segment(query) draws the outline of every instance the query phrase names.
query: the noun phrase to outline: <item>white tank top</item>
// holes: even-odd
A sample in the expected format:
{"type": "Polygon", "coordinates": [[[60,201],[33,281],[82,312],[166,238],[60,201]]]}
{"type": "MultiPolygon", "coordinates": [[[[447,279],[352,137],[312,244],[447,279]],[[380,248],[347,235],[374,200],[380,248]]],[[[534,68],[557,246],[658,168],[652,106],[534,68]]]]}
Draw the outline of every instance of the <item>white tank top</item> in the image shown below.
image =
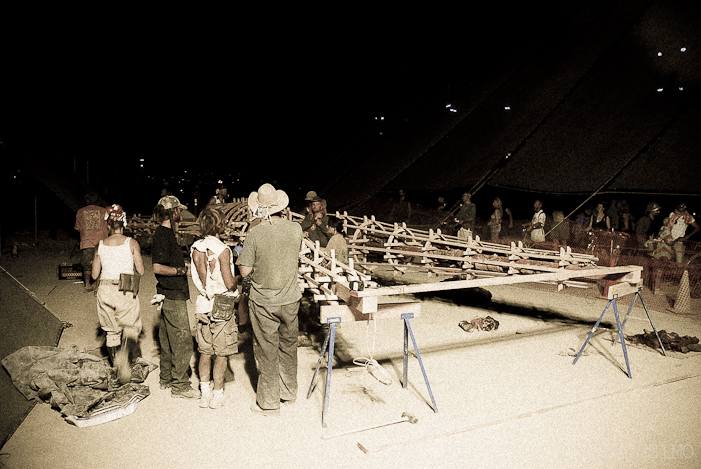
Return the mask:
{"type": "Polygon", "coordinates": [[[127,237],[123,244],[116,246],[109,246],[100,241],[97,252],[100,257],[102,269],[101,270],[100,278],[106,280],[119,280],[121,274],[134,274],[134,261],[130,246],[130,240],[132,239],[127,237]]]}

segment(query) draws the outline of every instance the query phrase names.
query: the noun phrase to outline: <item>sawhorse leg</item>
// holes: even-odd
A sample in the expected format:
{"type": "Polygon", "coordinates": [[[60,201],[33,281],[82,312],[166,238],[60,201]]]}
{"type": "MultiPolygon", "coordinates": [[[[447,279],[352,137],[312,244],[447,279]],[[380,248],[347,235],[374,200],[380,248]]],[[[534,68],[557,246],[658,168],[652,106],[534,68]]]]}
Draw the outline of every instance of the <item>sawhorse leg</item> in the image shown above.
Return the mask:
{"type": "Polygon", "coordinates": [[[329,404],[331,384],[332,368],[334,352],[335,336],[336,324],[341,322],[341,317],[335,317],[333,318],[328,318],[327,321],[329,327],[320,356],[318,360],[317,366],[308,390],[307,399],[310,397],[315,385],[315,383],[323,358],[328,346],[327,376],[324,397],[324,403],[322,413],[322,427],[327,428],[326,419],[329,404]]]}
{"type": "Polygon", "coordinates": [[[620,339],[626,364],[628,377],[632,379],[628,356],[622,329],[619,317],[616,300],[618,295],[615,295],[607,304],[598,320],[573,361],[573,365],[575,364],[586,347],[601,322],[609,307],[612,305],[614,311],[619,339],[620,339]]]}
{"type": "Polygon", "coordinates": [[[408,340],[410,335],[413,345],[429,394],[431,400],[434,413],[438,412],[437,406],[429,383],[416,341],[409,320],[415,316],[410,313],[407,314],[402,314],[401,317],[404,321],[404,341],[403,364],[403,382],[402,387],[406,390],[408,379],[408,340]]]}
{"type": "MultiPolygon", "coordinates": [[[[632,301],[625,318],[622,324],[622,328],[625,328],[628,318],[635,304],[637,298],[639,297],[641,301],[649,321],[660,345],[663,355],[666,356],[666,352],[664,348],[663,344],[655,327],[652,321],[647,307],[641,294],[642,287],[635,294],[632,301]]],[[[617,340],[615,336],[613,343],[614,346],[617,340]]]]}

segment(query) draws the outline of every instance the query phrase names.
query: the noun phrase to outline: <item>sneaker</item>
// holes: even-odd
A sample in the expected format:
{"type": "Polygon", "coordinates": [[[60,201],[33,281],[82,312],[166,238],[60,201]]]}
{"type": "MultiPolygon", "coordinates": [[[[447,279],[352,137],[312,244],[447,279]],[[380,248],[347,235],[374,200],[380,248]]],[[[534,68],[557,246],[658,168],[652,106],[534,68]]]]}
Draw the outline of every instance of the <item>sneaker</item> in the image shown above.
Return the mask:
{"type": "Polygon", "coordinates": [[[266,416],[276,416],[280,414],[280,409],[262,409],[255,401],[255,403],[251,405],[250,409],[255,413],[257,413],[266,416]]]}
{"type": "Polygon", "coordinates": [[[225,395],[222,393],[212,393],[211,398],[209,402],[209,408],[214,409],[216,409],[222,407],[225,403],[225,395]]]}
{"type": "Polygon", "coordinates": [[[191,388],[187,388],[189,389],[178,391],[174,389],[171,390],[171,397],[176,398],[194,399],[199,397],[199,392],[191,388]]]}
{"type": "Polygon", "coordinates": [[[211,392],[206,392],[201,394],[199,405],[200,408],[206,408],[210,407],[210,403],[212,398],[212,392],[210,391],[211,392]]]}

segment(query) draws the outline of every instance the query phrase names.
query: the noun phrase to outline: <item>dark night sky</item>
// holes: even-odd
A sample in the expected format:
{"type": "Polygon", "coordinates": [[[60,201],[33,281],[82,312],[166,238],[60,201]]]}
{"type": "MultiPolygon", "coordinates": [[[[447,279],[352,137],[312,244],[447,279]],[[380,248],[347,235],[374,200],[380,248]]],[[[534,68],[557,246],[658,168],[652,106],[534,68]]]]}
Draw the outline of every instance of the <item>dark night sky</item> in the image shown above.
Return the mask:
{"type": "MultiPolygon", "coordinates": [[[[14,158],[53,157],[88,159],[105,174],[137,172],[141,157],[149,174],[161,177],[183,171],[229,174],[241,173],[247,181],[274,180],[288,186],[321,187],[318,182],[351,172],[356,167],[365,174],[383,169],[384,156],[393,151],[361,153],[360,158],[370,158],[363,166],[349,149],[387,129],[398,129],[425,116],[426,103],[447,102],[459,95],[466,100],[516,69],[512,65],[526,57],[538,57],[540,70],[550,67],[566,80],[568,72],[552,62],[569,31],[581,26],[594,42],[607,26],[616,27],[622,11],[643,11],[662,2],[638,0],[581,0],[569,2],[549,2],[505,8],[501,3],[460,12],[438,6],[413,10],[368,9],[338,12],[264,9],[196,10],[87,12],[91,21],[56,21],[47,11],[42,18],[23,16],[24,27],[7,41],[2,73],[5,84],[0,91],[0,138],[5,144],[4,152],[14,158]],[[589,21],[602,30],[585,30],[589,21]],[[386,116],[386,124],[375,121],[377,116],[386,116]],[[537,56],[545,45],[550,52],[537,56]]],[[[461,158],[455,133],[433,148],[398,180],[413,184],[438,167],[448,168],[461,158]],[[449,165],[432,164],[443,159],[449,165]]],[[[512,102],[545,90],[535,88],[541,77],[509,87],[512,102]]],[[[637,43],[653,50],[664,38],[651,33],[637,43]]],[[[489,114],[479,114],[482,139],[491,128],[489,114]]],[[[3,16],[3,26],[15,25],[15,17],[3,16]]],[[[523,140],[523,134],[513,138],[512,148],[523,140]]],[[[366,190],[376,191],[385,183],[381,181],[366,190]]],[[[540,121],[521,122],[525,129],[540,121]]],[[[340,188],[359,186],[351,182],[340,188]]]]}
{"type": "Polygon", "coordinates": [[[483,10],[478,18],[471,13],[460,19],[447,11],[425,17],[422,12],[389,12],[371,11],[300,20],[304,12],[261,16],[229,15],[230,23],[215,12],[204,12],[189,19],[187,10],[176,13],[177,22],[134,17],[125,23],[103,19],[62,27],[38,22],[9,42],[9,57],[5,56],[1,139],[12,150],[127,158],[170,160],[185,158],[193,171],[205,159],[239,167],[261,169],[261,159],[282,158],[285,170],[314,165],[361,132],[371,130],[374,116],[415,101],[425,93],[448,92],[451,74],[462,73],[468,61],[475,64],[500,54],[499,49],[517,38],[517,32],[538,24],[516,13],[483,10]]]}

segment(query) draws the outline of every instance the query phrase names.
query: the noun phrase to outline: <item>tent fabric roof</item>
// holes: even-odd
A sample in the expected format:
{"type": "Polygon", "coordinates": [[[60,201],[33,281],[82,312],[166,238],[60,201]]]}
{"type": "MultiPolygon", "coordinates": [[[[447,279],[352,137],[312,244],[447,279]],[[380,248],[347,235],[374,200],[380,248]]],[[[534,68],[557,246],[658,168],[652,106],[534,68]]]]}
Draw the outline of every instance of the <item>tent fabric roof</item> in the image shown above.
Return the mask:
{"type": "Polygon", "coordinates": [[[323,193],[341,206],[362,194],[374,194],[381,190],[438,191],[471,186],[492,172],[489,185],[547,193],[591,193],[601,188],[620,192],[701,193],[699,124],[701,115],[698,100],[701,48],[698,31],[700,10],[696,2],[663,1],[583,2],[540,41],[523,41],[522,47],[514,47],[492,70],[468,81],[469,67],[462,70],[464,80],[451,87],[450,105],[459,112],[451,113],[445,110],[446,97],[439,93],[424,96],[393,125],[385,129],[384,135],[369,136],[340,159],[347,168],[338,179],[331,178],[323,193]]]}

